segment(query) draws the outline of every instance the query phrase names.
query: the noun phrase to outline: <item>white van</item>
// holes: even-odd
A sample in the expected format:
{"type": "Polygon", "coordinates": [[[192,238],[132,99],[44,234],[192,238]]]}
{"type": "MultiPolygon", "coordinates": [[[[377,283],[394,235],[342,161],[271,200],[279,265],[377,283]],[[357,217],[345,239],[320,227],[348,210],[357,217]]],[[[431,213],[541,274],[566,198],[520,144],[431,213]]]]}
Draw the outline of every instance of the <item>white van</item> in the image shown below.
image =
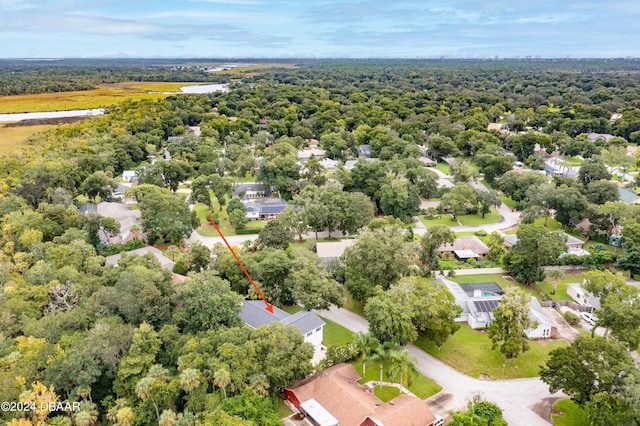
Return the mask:
{"type": "Polygon", "coordinates": [[[594,326],[597,321],[597,317],[590,313],[586,312],[582,312],[580,315],[581,318],[590,325],[594,326]]]}

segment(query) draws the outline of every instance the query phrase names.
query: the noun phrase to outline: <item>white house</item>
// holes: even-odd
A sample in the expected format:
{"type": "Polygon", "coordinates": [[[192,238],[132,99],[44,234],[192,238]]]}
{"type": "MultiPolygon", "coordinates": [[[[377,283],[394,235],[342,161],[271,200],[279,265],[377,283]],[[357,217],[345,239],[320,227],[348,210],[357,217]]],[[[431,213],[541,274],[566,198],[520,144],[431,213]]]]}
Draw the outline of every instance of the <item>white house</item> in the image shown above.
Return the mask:
{"type": "MultiPolygon", "coordinates": [[[[436,279],[445,286],[454,297],[456,302],[464,311],[454,320],[458,322],[466,322],[473,329],[487,328],[494,319],[493,312],[498,305],[504,292],[496,282],[487,282],[463,284],[457,283],[437,275],[436,279]]],[[[527,337],[533,339],[553,337],[557,332],[558,327],[546,314],[535,297],[532,297],[529,306],[529,318],[536,323],[536,328],[524,330],[527,337]]]]}
{"type": "Polygon", "coordinates": [[[579,304],[586,307],[591,307],[596,309],[600,309],[600,299],[591,293],[584,289],[579,283],[568,284],[566,292],[568,296],[569,296],[579,304]]]}
{"type": "Polygon", "coordinates": [[[122,175],[122,179],[126,182],[128,182],[130,183],[137,180],[137,175],[136,171],[130,170],[124,170],[122,175]]]}
{"type": "Polygon", "coordinates": [[[239,317],[250,327],[255,329],[263,325],[269,324],[273,322],[279,322],[284,325],[293,325],[300,331],[304,338],[304,341],[310,343],[314,348],[314,353],[319,353],[321,349],[323,337],[323,328],[325,323],[319,316],[312,312],[306,311],[301,311],[292,315],[274,306],[273,307],[273,313],[266,310],[265,303],[261,300],[248,300],[243,303],[239,317]]]}

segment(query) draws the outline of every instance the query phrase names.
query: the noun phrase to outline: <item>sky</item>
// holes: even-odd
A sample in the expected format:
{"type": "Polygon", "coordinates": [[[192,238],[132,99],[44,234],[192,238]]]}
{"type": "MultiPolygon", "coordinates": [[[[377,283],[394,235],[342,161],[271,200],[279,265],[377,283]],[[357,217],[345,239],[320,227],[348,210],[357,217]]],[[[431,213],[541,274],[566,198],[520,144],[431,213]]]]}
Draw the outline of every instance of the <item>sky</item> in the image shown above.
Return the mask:
{"type": "Polygon", "coordinates": [[[240,58],[456,58],[573,57],[640,57],[640,0],[375,0],[371,1],[279,0],[0,0],[0,57],[7,58],[111,58],[115,57],[240,58]]]}

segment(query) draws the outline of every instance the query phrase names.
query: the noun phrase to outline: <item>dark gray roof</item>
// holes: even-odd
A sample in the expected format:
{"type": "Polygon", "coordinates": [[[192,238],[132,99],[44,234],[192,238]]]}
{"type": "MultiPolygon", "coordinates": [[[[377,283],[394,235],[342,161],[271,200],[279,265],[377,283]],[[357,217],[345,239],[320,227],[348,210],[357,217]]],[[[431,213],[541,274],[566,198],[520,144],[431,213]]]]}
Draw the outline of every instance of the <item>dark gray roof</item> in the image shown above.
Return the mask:
{"type": "Polygon", "coordinates": [[[79,207],[79,211],[82,213],[87,213],[91,211],[93,212],[97,212],[97,204],[88,202],[83,204],[79,207]]]}
{"type": "Polygon", "coordinates": [[[250,300],[244,302],[239,317],[250,327],[255,328],[275,322],[279,322],[285,325],[294,325],[303,335],[312,330],[325,324],[315,313],[307,311],[301,311],[293,315],[291,315],[284,311],[274,306],[273,313],[268,312],[264,303],[262,300],[250,300]]]}
{"type": "Polygon", "coordinates": [[[499,305],[500,301],[499,299],[495,300],[480,300],[476,301],[472,300],[470,302],[473,306],[476,312],[492,313],[495,308],[499,305]]]}
{"type": "Polygon", "coordinates": [[[315,329],[324,325],[325,323],[318,315],[312,312],[306,311],[300,311],[295,314],[288,317],[280,321],[284,325],[293,325],[298,328],[303,335],[315,329]]]}
{"type": "Polygon", "coordinates": [[[285,204],[280,204],[278,205],[265,205],[260,209],[260,213],[263,214],[273,214],[280,213],[288,206],[285,204]]]}

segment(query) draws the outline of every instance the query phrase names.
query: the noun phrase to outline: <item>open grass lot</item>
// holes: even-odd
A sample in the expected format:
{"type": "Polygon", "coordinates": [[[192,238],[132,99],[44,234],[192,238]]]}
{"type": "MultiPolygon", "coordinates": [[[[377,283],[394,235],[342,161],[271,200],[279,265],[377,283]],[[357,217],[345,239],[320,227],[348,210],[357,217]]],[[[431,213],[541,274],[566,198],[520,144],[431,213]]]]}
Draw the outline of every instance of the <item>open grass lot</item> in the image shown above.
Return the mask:
{"type": "Polygon", "coordinates": [[[456,219],[452,219],[452,216],[448,214],[441,214],[440,217],[429,218],[421,214],[419,218],[424,225],[428,227],[431,226],[461,226],[459,225],[471,226],[495,223],[499,222],[502,219],[495,209],[491,209],[490,213],[486,214],[484,218],[478,214],[459,215],[456,219]]]}
{"type": "MultiPolygon", "coordinates": [[[[218,220],[217,225],[225,236],[234,235],[257,234],[266,225],[267,221],[263,220],[251,220],[246,224],[246,228],[240,232],[236,232],[234,228],[229,222],[226,207],[220,212],[218,202],[214,200],[214,208],[218,215],[218,220]]],[[[207,218],[210,212],[207,206],[200,204],[196,204],[195,208],[194,208],[200,221],[201,225],[197,230],[198,233],[204,236],[218,236],[218,233],[210,223],[207,218]]]]}
{"type": "Polygon", "coordinates": [[[552,415],[552,420],[556,426],[580,426],[589,424],[587,416],[583,409],[582,409],[570,399],[563,399],[556,403],[553,408],[563,413],[562,415],[552,415]]]}
{"type": "Polygon", "coordinates": [[[287,417],[293,413],[284,402],[282,399],[278,398],[277,408],[278,410],[278,415],[280,419],[287,417]]]}
{"type": "Polygon", "coordinates": [[[482,374],[487,375],[494,379],[506,379],[538,376],[540,366],[544,364],[548,357],[548,354],[551,350],[568,345],[565,341],[559,340],[537,341],[531,341],[529,350],[514,360],[506,360],[498,350],[492,351],[492,345],[487,333],[471,329],[467,324],[461,324],[461,328],[439,349],[432,343],[420,337],[415,344],[422,349],[456,369],[472,377],[478,378],[482,374]]]}
{"type": "MultiPolygon", "coordinates": [[[[409,385],[407,386],[410,391],[423,400],[439,392],[442,388],[435,382],[419,373],[413,373],[411,376],[409,385]]],[[[366,365],[366,376],[362,378],[359,382],[363,384],[370,381],[379,381],[379,363],[369,361],[366,365]]],[[[388,362],[383,364],[383,381],[398,383],[398,377],[390,377],[386,374],[390,364],[388,362]]],[[[362,374],[362,362],[361,358],[359,358],[350,362],[361,376],[362,374]]],[[[394,397],[399,395],[399,389],[395,388],[391,388],[395,393],[394,397]]]]}
{"type": "Polygon", "coordinates": [[[92,90],[82,91],[62,92],[28,95],[0,96],[0,113],[33,112],[54,111],[76,109],[87,109],[111,106],[118,104],[126,100],[155,99],[165,98],[167,94],[149,92],[175,92],[180,91],[180,87],[204,83],[166,82],[130,82],[116,84],[102,85],[92,90]]]}
{"type": "Polygon", "coordinates": [[[389,386],[381,386],[383,387],[376,386],[374,389],[374,395],[383,402],[387,402],[395,398],[399,395],[399,389],[395,387],[389,386]]]}
{"type": "Polygon", "coordinates": [[[0,155],[5,154],[10,154],[25,146],[29,137],[37,133],[52,129],[56,127],[56,125],[44,125],[24,126],[8,127],[5,125],[0,125],[0,155]]]}

